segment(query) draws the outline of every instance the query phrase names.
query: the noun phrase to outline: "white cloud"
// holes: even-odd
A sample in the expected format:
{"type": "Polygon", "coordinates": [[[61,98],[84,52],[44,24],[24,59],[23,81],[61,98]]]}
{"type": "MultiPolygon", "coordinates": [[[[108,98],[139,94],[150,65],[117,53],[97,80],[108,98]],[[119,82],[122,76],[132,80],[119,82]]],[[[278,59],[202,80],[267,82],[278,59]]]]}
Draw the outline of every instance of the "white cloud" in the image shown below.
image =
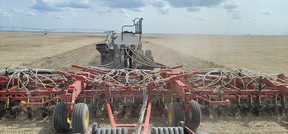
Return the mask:
{"type": "Polygon", "coordinates": [[[65,16],[62,15],[62,14],[54,12],[49,12],[48,15],[50,15],[57,19],[68,20],[69,20],[69,18],[65,16]]]}
{"type": "Polygon", "coordinates": [[[110,8],[106,7],[105,7],[101,9],[97,11],[96,12],[100,15],[104,15],[102,14],[110,13],[114,12],[114,10],[110,8]]]}
{"type": "Polygon", "coordinates": [[[69,20],[68,17],[64,17],[63,15],[58,14],[57,13],[54,17],[58,19],[69,20]]]}
{"type": "Polygon", "coordinates": [[[119,11],[123,16],[127,17],[131,17],[128,13],[126,9],[120,9],[119,11]]]}
{"type": "Polygon", "coordinates": [[[11,12],[15,14],[16,13],[20,13],[24,11],[22,9],[12,8],[11,12]]]}
{"type": "Polygon", "coordinates": [[[206,21],[208,19],[201,17],[203,16],[199,16],[195,17],[196,20],[201,21],[206,21]]]}
{"type": "Polygon", "coordinates": [[[236,11],[232,13],[232,19],[237,20],[243,19],[242,18],[242,17],[239,11],[236,11]]]}
{"type": "Polygon", "coordinates": [[[236,9],[239,5],[238,1],[236,0],[229,0],[223,3],[222,4],[222,8],[226,9],[229,13],[230,11],[236,9]]]}
{"type": "Polygon", "coordinates": [[[74,18],[79,18],[79,13],[75,11],[73,11],[71,17],[74,18]]]}
{"type": "Polygon", "coordinates": [[[69,8],[88,8],[92,7],[90,5],[90,1],[88,0],[57,0],[61,2],[58,3],[54,5],[58,7],[69,8]]]}
{"type": "Polygon", "coordinates": [[[163,15],[168,15],[170,10],[170,6],[168,2],[159,0],[157,1],[152,3],[152,6],[156,8],[158,11],[159,12],[163,15]]]}
{"type": "Polygon", "coordinates": [[[68,8],[69,9],[74,8],[78,9],[83,8],[81,9],[90,8],[91,6],[91,4],[89,0],[36,0],[36,3],[31,7],[30,8],[41,11],[59,11],[64,10],[68,8]]]}
{"type": "Polygon", "coordinates": [[[193,15],[191,14],[187,14],[184,16],[189,17],[193,17],[193,15]]]}
{"type": "Polygon", "coordinates": [[[132,8],[128,10],[139,12],[144,12],[146,10],[143,8],[132,8]]]}
{"type": "Polygon", "coordinates": [[[13,18],[14,14],[13,12],[10,12],[0,9],[0,18],[9,20],[13,18]]]}
{"type": "Polygon", "coordinates": [[[180,8],[185,7],[213,7],[218,5],[225,1],[226,0],[165,0],[169,2],[172,7],[180,8]]]}
{"type": "Polygon", "coordinates": [[[26,16],[34,16],[37,15],[33,12],[26,12],[26,16]]]}
{"type": "Polygon", "coordinates": [[[268,9],[262,11],[262,15],[272,15],[272,11],[268,9]]]}
{"type": "Polygon", "coordinates": [[[170,10],[170,7],[168,6],[164,6],[166,7],[158,8],[158,11],[163,15],[168,15],[170,10]]]}
{"type": "Polygon", "coordinates": [[[197,7],[188,7],[187,10],[191,12],[196,12],[201,10],[201,8],[197,7]]]}
{"type": "Polygon", "coordinates": [[[135,9],[143,7],[145,7],[147,4],[146,0],[104,0],[100,2],[105,6],[109,7],[110,8],[120,8],[131,9],[135,9]]]}

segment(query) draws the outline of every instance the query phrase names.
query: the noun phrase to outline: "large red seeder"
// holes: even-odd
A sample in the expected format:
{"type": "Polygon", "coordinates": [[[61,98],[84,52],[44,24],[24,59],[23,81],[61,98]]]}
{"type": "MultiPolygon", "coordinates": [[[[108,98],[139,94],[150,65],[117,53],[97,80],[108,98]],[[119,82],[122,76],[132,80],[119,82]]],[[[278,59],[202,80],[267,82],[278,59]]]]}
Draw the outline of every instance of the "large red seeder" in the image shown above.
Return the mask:
{"type": "Polygon", "coordinates": [[[7,111],[16,118],[18,113],[23,109],[27,109],[28,117],[32,117],[33,111],[41,109],[43,117],[49,114],[49,106],[56,105],[54,112],[54,127],[57,132],[68,132],[71,124],[73,133],[83,133],[87,132],[89,121],[89,113],[87,103],[94,104],[91,106],[99,106],[101,102],[105,104],[108,113],[112,129],[98,128],[96,123],[89,131],[91,133],[113,133],[115,132],[123,134],[132,131],[136,133],[150,133],[149,122],[152,105],[157,102],[161,102],[162,104],[169,103],[168,110],[168,120],[171,127],[152,127],[151,133],[157,133],[164,132],[165,134],[176,133],[191,133],[195,132],[200,122],[201,113],[200,107],[197,102],[203,105],[203,107],[212,105],[218,108],[239,108],[239,110],[249,108],[254,112],[261,109],[268,109],[280,112],[285,112],[286,108],[287,90],[287,78],[282,74],[274,77],[252,73],[247,71],[229,71],[221,69],[209,71],[185,72],[174,72],[173,69],[181,67],[163,68],[157,71],[144,70],[114,69],[104,69],[99,68],[76,66],[72,66],[83,70],[79,72],[64,72],[51,70],[20,68],[6,68],[1,71],[0,82],[0,101],[1,107],[0,114],[2,118],[7,111]],[[117,124],[114,119],[113,108],[115,101],[120,101],[125,105],[131,102],[132,106],[140,100],[140,116],[138,122],[134,124],[117,124]]]}

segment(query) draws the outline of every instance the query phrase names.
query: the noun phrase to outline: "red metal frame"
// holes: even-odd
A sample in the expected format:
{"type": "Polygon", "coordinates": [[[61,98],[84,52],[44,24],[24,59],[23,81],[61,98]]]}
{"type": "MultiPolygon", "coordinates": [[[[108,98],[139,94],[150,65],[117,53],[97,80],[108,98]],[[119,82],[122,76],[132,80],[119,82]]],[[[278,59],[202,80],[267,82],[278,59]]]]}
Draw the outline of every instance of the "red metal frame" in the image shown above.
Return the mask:
{"type": "MultiPolygon", "coordinates": [[[[25,107],[40,107],[53,102],[63,101],[67,102],[68,117],[72,115],[73,105],[76,100],[90,100],[95,99],[95,94],[104,94],[108,98],[112,97],[116,99],[130,98],[139,99],[143,98],[142,91],[139,90],[140,87],[145,86],[149,94],[158,94],[165,98],[177,98],[186,103],[193,99],[215,105],[227,105],[231,104],[231,100],[252,99],[250,100],[261,99],[270,99],[279,100],[288,98],[288,85],[286,77],[282,74],[279,75],[277,80],[273,80],[265,78],[259,80],[266,85],[268,90],[263,89],[263,90],[256,89],[248,82],[257,78],[249,77],[236,77],[231,79],[229,83],[225,84],[230,86],[225,88],[225,90],[222,90],[221,95],[212,91],[216,86],[214,85],[204,87],[200,87],[202,81],[192,80],[188,77],[205,73],[203,72],[192,72],[186,73],[184,72],[176,73],[171,70],[182,67],[183,66],[179,66],[168,68],[164,68],[158,72],[164,79],[146,81],[148,82],[140,84],[124,85],[103,80],[93,81],[94,77],[98,75],[108,74],[110,72],[101,69],[84,67],[82,66],[72,65],[74,67],[84,70],[80,73],[72,72],[66,72],[54,71],[53,74],[57,74],[65,76],[65,79],[54,80],[59,84],[67,84],[62,87],[50,87],[36,86],[42,90],[25,89],[21,89],[17,86],[8,85],[10,78],[9,76],[0,76],[0,93],[0,101],[10,102],[15,100],[20,101],[25,101],[25,107]],[[161,90],[154,90],[163,85],[168,85],[169,88],[161,90]],[[245,84],[247,88],[243,91],[240,86],[241,84],[245,84]],[[117,90],[110,90],[111,86],[117,88],[117,90]],[[4,89],[7,85],[9,89],[4,89]]],[[[110,104],[107,100],[106,104],[112,128],[119,127],[135,127],[137,124],[116,124],[110,104]]],[[[148,129],[152,102],[149,100],[146,110],[145,122],[141,125],[143,128],[143,133],[148,133],[148,129]]],[[[206,77],[209,79],[220,79],[224,81],[229,80],[226,78],[221,78],[216,75],[206,77]]],[[[134,80],[138,80],[140,77],[136,75],[132,75],[129,79],[134,80]]],[[[13,77],[12,81],[16,83],[18,79],[13,77]]],[[[187,112],[189,107],[184,106],[184,110],[187,112]]],[[[123,80],[125,76],[118,76],[123,80]]],[[[155,72],[148,73],[153,76],[155,72]]],[[[49,85],[49,81],[42,81],[45,82],[49,85]]],[[[111,77],[114,74],[110,74],[111,77]]]]}
{"type": "MultiPolygon", "coordinates": [[[[114,116],[112,111],[111,106],[109,102],[106,102],[106,107],[108,112],[109,118],[111,125],[112,128],[121,127],[133,128],[138,124],[117,124],[115,121],[114,116]]],[[[151,113],[151,108],[152,104],[153,103],[149,102],[146,109],[145,120],[143,124],[141,124],[141,127],[143,127],[143,134],[148,134],[149,126],[150,117],[151,113]]]]}

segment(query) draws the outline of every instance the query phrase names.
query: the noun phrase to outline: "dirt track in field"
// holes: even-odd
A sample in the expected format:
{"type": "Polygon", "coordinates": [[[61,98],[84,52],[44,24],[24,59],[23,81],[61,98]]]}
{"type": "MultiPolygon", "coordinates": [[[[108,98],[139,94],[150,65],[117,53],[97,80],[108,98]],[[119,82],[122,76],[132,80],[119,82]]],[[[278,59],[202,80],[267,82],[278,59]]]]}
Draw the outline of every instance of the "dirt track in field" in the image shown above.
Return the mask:
{"type": "MultiPolygon", "coordinates": [[[[95,43],[98,42],[103,41],[105,36],[101,35],[75,34],[57,34],[49,33],[48,36],[43,36],[39,33],[0,33],[0,67],[5,67],[10,65],[15,66],[23,65],[40,68],[50,68],[68,71],[73,69],[69,66],[72,64],[85,65],[93,65],[99,63],[99,54],[95,48],[95,43]]],[[[211,56],[214,54],[219,56],[220,48],[204,45],[210,41],[197,45],[187,45],[192,39],[197,40],[196,36],[187,37],[185,36],[181,37],[178,35],[173,38],[170,36],[150,35],[148,36],[144,36],[143,47],[145,49],[151,49],[155,60],[169,66],[184,65],[183,70],[188,71],[203,69],[225,66],[235,68],[233,61],[238,59],[224,61],[226,60],[224,59],[215,60],[215,63],[209,61],[218,56],[211,56]],[[201,47],[203,48],[209,48],[205,54],[202,53],[201,47]],[[178,45],[173,45],[173,42],[178,42],[178,45]],[[226,62],[228,64],[221,64],[226,62]]],[[[210,133],[275,133],[288,133],[288,124],[282,120],[272,116],[258,118],[250,116],[242,118],[230,118],[226,117],[220,118],[216,118],[204,117],[200,125],[199,130],[204,130],[210,133]]],[[[32,120],[27,119],[24,112],[16,119],[4,118],[0,120],[0,133],[55,133],[53,126],[52,117],[43,118],[39,117],[32,120]]],[[[165,126],[167,121],[164,115],[155,115],[151,120],[151,125],[160,126],[165,126]]],[[[282,63],[280,67],[275,67],[270,65],[270,72],[276,72],[279,70],[287,70],[286,66],[282,67],[282,63]]],[[[107,120],[98,120],[101,126],[108,127],[108,123],[107,120]]],[[[249,67],[252,69],[256,69],[263,65],[257,65],[249,67]]],[[[215,36],[213,40],[220,40],[223,38],[215,36]]],[[[96,120],[92,115],[90,122],[91,123],[96,120]]],[[[284,42],[279,42],[284,49],[285,40],[284,42]]],[[[228,47],[233,52],[235,48],[231,46],[228,47]]],[[[207,40],[211,40],[212,36],[207,36],[207,40]]],[[[236,41],[240,40],[238,38],[234,37],[232,37],[236,41]]],[[[276,47],[277,50],[270,50],[271,52],[275,52],[279,49],[276,47]]],[[[252,49],[255,50],[260,46],[256,46],[252,49]]],[[[235,62],[237,66],[244,67],[239,64],[235,62]]],[[[285,55],[282,50],[280,55],[285,55]]],[[[278,60],[283,61],[280,57],[278,60]]],[[[204,40],[203,36],[200,40],[204,40]]],[[[279,39],[279,37],[275,37],[277,38],[273,40],[279,39]]],[[[259,59],[255,59],[254,63],[259,59]]],[[[245,68],[249,68],[248,64],[245,68]]],[[[235,53],[234,58],[237,57],[235,53]]],[[[244,56],[242,53],[240,56],[244,56]]],[[[276,58],[272,56],[271,58],[276,58]]]]}

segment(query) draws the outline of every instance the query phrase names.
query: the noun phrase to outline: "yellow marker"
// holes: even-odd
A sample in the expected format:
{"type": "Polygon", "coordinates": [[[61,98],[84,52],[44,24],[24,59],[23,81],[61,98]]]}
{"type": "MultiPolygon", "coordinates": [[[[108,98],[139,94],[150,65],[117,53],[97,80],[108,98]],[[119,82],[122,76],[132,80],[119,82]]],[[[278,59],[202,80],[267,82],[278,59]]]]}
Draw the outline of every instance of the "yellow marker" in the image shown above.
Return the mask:
{"type": "Polygon", "coordinates": [[[43,106],[44,101],[44,95],[42,98],[42,108],[44,105],[43,106]]]}
{"type": "Polygon", "coordinates": [[[6,107],[9,108],[9,105],[10,101],[9,96],[6,103],[6,107]]]}
{"type": "Polygon", "coordinates": [[[238,102],[240,105],[241,102],[239,94],[237,97],[238,98],[238,102]]]}

